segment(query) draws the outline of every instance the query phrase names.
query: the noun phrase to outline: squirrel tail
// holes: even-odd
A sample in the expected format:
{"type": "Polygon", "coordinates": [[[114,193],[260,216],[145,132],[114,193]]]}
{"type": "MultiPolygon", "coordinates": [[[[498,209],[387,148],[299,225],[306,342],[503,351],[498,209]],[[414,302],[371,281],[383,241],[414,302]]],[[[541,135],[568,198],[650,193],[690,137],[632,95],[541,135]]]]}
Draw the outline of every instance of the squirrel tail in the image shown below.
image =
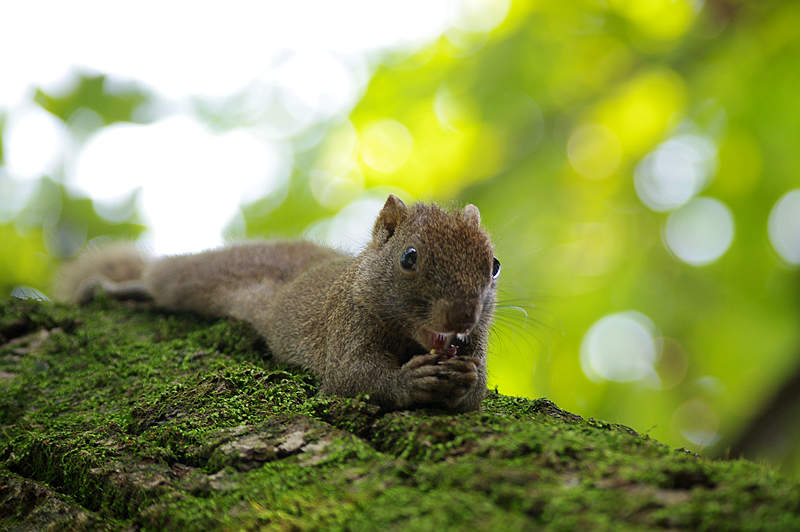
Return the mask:
{"type": "Polygon", "coordinates": [[[96,287],[129,282],[137,282],[141,280],[144,270],[148,264],[150,258],[132,242],[120,242],[97,247],[90,247],[83,251],[73,260],[62,266],[55,280],[54,295],[57,300],[73,303],[83,303],[92,298],[96,287]]]}

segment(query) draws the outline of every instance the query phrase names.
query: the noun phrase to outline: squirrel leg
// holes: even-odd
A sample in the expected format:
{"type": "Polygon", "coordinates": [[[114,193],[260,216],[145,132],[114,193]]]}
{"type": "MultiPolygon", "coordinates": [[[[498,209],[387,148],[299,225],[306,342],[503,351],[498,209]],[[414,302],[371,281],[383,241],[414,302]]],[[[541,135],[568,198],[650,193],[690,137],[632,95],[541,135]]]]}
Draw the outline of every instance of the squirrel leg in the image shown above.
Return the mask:
{"type": "Polygon", "coordinates": [[[76,292],[76,301],[80,304],[85,304],[91,301],[101,292],[114,299],[121,300],[130,300],[147,301],[153,299],[142,280],[138,279],[118,282],[114,282],[102,277],[92,277],[81,282],[76,292]]]}

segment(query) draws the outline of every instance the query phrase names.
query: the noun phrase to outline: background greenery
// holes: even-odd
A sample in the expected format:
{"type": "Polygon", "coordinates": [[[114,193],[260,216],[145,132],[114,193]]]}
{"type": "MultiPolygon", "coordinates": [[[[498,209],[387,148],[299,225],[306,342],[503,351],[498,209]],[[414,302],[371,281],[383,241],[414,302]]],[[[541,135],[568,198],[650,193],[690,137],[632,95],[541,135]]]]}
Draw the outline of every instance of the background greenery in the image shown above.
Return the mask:
{"type": "MultiPolygon", "coordinates": [[[[334,117],[293,138],[296,154],[290,180],[277,191],[242,204],[242,217],[228,230],[229,236],[324,236],[336,214],[357,202],[395,192],[407,199],[478,204],[503,264],[502,299],[491,351],[491,384],[506,394],[549,398],[567,410],[633,427],[671,445],[701,448],[708,454],[725,454],[800,365],[800,275],[777,255],[767,236],[768,217],[778,199],[800,185],[797,139],[800,132],[800,7],[797,3],[681,0],[587,0],[570,2],[514,1],[504,21],[489,34],[451,31],[425,49],[382,56],[363,95],[347,117],[334,117]],[[666,245],[665,224],[681,204],[651,209],[638,196],[634,177],[670,139],[692,152],[703,176],[691,194],[720,201],[732,215],[735,233],[728,249],[712,263],[698,267],[684,262],[666,245]],[[630,312],[656,340],[652,369],[627,380],[603,378],[581,363],[581,347],[590,328],[604,317],[630,312]]],[[[41,177],[36,191],[12,217],[0,218],[0,290],[30,295],[29,286],[46,294],[57,263],[76,251],[70,228],[83,227],[86,241],[101,236],[136,238],[146,226],[135,208],[111,221],[97,213],[93,200],[76,194],[62,170],[41,177]]],[[[159,98],[144,88],[116,83],[95,72],[56,93],[37,91],[32,101],[68,124],[75,111],[89,108],[101,118],[89,131],[74,131],[76,149],[93,132],[113,123],[148,120],[135,110],[159,98]]],[[[799,425],[786,416],[768,443],[752,451],[800,475],[799,425]]],[[[232,129],[248,123],[233,98],[226,102],[189,101],[195,114],[218,130],[232,129]]],[[[0,172],[1,203],[14,201],[13,182],[0,172]]]]}

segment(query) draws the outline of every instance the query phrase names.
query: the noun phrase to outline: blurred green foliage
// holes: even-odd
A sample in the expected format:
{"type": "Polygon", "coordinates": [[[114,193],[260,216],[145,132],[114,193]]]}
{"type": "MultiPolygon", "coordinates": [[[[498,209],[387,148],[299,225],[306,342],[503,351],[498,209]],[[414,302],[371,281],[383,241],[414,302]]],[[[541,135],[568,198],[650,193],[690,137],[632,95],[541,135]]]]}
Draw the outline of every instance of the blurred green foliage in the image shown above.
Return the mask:
{"type": "Polygon", "coordinates": [[[148,100],[147,93],[133,85],[125,86],[117,86],[109,90],[109,83],[106,75],[81,76],[76,85],[63,95],[49,94],[37,88],[33,100],[43,108],[66,122],[70,120],[76,111],[83,109],[91,110],[99,116],[103,125],[124,121],[135,121],[135,110],[148,100]]]}
{"type": "MultiPolygon", "coordinates": [[[[36,184],[33,192],[25,205],[12,220],[0,224],[0,247],[3,251],[0,267],[0,293],[8,294],[17,286],[29,286],[49,293],[58,260],[72,256],[88,240],[99,238],[136,239],[144,229],[135,210],[127,208],[135,197],[120,202],[121,215],[112,221],[98,214],[91,199],[71,193],[63,184],[63,170],[51,176],[43,176],[36,184]]],[[[51,95],[37,89],[33,97],[34,101],[69,125],[78,139],[103,126],[120,121],[133,121],[136,109],[148,100],[148,93],[133,86],[119,85],[109,90],[106,75],[80,76],[77,83],[63,94],[51,95]],[[74,120],[83,111],[89,111],[98,120],[74,120]]],[[[2,161],[2,135],[0,135],[0,164],[2,161]]],[[[0,114],[0,133],[4,123],[0,114]]]]}
{"type": "MultiPolygon", "coordinates": [[[[2,135],[0,135],[0,165],[4,164],[4,157],[3,140],[2,135]]],[[[0,112],[0,132],[2,132],[4,128],[5,124],[5,113],[0,112]]]]}
{"type": "Polygon", "coordinates": [[[98,214],[89,198],[72,196],[62,184],[47,178],[42,178],[31,198],[12,223],[0,224],[0,247],[3,251],[3,259],[0,263],[0,293],[9,294],[14,287],[22,285],[37,288],[48,293],[59,260],[74,255],[86,241],[100,237],[114,239],[136,239],[146,227],[137,222],[135,213],[127,220],[112,222],[98,214]]]}
{"type": "MultiPolygon", "coordinates": [[[[549,397],[567,410],[626,424],[676,446],[692,446],[693,419],[706,430],[711,451],[722,454],[783,379],[800,366],[800,274],[779,260],[767,236],[767,220],[777,199],[800,184],[796,145],[800,113],[800,5],[795,3],[685,0],[540,2],[514,1],[504,22],[488,35],[453,30],[422,51],[385,57],[347,121],[330,124],[320,144],[297,150],[291,180],[277,192],[242,206],[247,236],[298,236],[321,219],[330,218],[354,199],[383,196],[389,189],[407,198],[476,203],[491,231],[503,266],[501,298],[490,361],[491,382],[505,394],[549,397]],[[734,238],[726,252],[706,266],[693,266],[681,260],[666,246],[665,225],[672,209],[650,210],[640,198],[634,185],[637,167],[665,141],[683,136],[698,138],[713,148],[711,172],[696,194],[720,200],[733,214],[734,238]],[[581,364],[581,347],[590,328],[603,317],[633,309],[653,321],[659,349],[654,378],[621,382],[588,376],[581,364]]],[[[89,239],[99,235],[134,237],[143,230],[134,214],[119,225],[100,218],[89,199],[72,197],[58,182],[44,180],[30,207],[0,229],[4,260],[0,270],[0,290],[22,284],[44,288],[56,257],[70,254],[48,248],[48,237],[58,228],[81,228],[89,239]]],[[[86,77],[67,95],[36,94],[35,101],[67,122],[78,108],[92,109],[107,123],[131,120],[148,95],[135,89],[112,93],[102,77],[86,77]]],[[[800,454],[792,448],[770,454],[777,461],[800,472],[800,454]]]]}

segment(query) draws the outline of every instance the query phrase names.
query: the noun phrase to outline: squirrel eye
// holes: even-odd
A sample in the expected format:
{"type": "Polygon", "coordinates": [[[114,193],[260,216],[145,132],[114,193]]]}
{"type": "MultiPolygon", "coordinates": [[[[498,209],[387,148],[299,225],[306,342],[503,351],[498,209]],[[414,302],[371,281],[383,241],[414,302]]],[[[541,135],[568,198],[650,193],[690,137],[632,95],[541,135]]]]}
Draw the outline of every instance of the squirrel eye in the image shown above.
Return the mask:
{"type": "Polygon", "coordinates": [[[499,277],[501,269],[501,265],[499,260],[495,257],[493,257],[493,261],[492,276],[493,279],[497,279],[499,277]]]}
{"type": "Polygon", "coordinates": [[[410,247],[402,253],[400,262],[403,269],[410,270],[414,267],[417,261],[417,251],[414,247],[410,247]]]}

